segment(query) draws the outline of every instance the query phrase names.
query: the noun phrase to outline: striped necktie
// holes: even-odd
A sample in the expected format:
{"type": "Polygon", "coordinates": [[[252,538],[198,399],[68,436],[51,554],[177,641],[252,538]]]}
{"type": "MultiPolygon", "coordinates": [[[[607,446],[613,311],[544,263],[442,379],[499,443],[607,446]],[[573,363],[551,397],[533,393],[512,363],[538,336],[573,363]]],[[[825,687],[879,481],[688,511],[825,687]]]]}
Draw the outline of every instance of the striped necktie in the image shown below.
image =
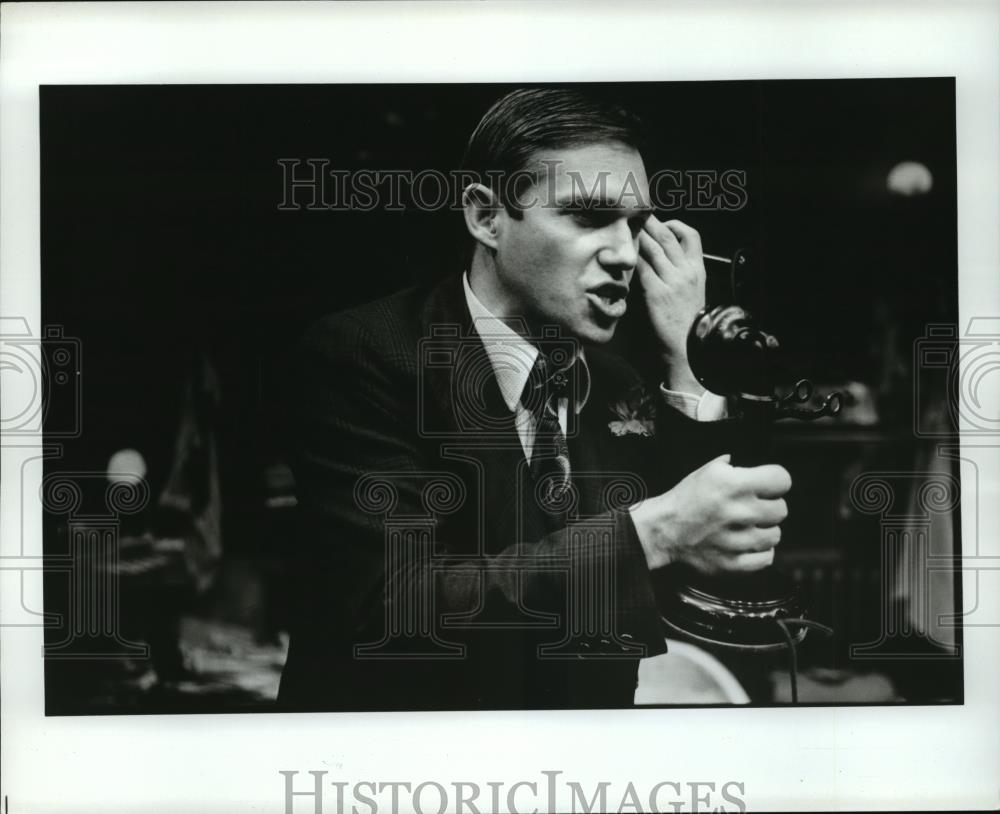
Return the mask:
{"type": "Polygon", "coordinates": [[[522,405],[533,415],[535,422],[535,435],[530,464],[530,470],[535,486],[536,497],[544,510],[555,513],[564,506],[570,484],[570,463],[566,437],[559,423],[558,412],[559,399],[573,394],[571,383],[575,364],[564,370],[552,370],[552,364],[539,352],[522,395],[522,405]]]}

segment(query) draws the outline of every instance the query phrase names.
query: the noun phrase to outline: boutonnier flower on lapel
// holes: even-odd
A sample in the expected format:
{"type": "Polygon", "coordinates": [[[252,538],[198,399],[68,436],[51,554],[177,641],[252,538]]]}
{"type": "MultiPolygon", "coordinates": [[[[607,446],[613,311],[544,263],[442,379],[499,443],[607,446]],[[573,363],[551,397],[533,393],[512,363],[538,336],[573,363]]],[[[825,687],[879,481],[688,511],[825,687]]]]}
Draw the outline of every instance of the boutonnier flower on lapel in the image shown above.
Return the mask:
{"type": "Polygon", "coordinates": [[[630,391],[626,398],[608,406],[617,419],[609,422],[608,426],[613,435],[617,436],[636,435],[653,437],[655,428],[655,403],[644,388],[637,387],[630,391]]]}

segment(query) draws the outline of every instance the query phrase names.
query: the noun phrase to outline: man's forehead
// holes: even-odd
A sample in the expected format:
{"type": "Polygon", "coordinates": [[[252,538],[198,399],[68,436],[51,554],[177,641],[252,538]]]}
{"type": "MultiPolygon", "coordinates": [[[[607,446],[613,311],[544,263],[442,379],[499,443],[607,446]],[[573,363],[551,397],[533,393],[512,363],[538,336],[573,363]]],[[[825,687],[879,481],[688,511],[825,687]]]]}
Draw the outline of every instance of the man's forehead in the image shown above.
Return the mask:
{"type": "Polygon", "coordinates": [[[553,197],[553,205],[584,205],[601,208],[649,209],[650,205],[648,182],[642,157],[634,148],[615,142],[610,142],[542,152],[533,157],[534,168],[538,171],[538,186],[553,197]]]}

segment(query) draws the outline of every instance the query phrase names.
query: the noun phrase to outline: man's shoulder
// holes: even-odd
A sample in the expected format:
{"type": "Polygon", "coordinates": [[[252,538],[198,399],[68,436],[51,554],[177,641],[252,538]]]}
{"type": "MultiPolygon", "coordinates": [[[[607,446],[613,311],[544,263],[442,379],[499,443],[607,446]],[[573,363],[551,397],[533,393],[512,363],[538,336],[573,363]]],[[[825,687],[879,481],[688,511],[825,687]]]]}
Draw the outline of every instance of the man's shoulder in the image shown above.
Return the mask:
{"type": "Polygon", "coordinates": [[[454,293],[456,289],[461,291],[461,279],[447,278],[435,284],[410,287],[360,305],[328,314],[316,320],[302,333],[296,346],[299,354],[357,358],[360,354],[367,358],[388,357],[408,365],[415,361],[420,341],[428,331],[428,324],[439,322],[443,318],[460,321],[463,317],[454,293]]]}
{"type": "Polygon", "coordinates": [[[305,348],[320,347],[347,348],[354,342],[369,342],[377,344],[383,341],[391,344],[394,337],[404,341],[407,334],[419,332],[420,312],[429,292],[426,287],[412,287],[360,305],[326,314],[310,324],[301,336],[300,345],[305,348]]]}

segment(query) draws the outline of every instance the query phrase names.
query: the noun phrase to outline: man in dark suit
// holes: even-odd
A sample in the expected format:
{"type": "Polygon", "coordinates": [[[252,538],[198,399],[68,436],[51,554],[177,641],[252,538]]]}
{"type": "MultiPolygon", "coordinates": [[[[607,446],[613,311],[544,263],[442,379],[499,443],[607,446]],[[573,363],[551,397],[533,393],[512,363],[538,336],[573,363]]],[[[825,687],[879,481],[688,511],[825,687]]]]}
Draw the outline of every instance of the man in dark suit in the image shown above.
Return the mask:
{"type": "Polygon", "coordinates": [[[686,332],[704,301],[704,270],[698,233],[679,221],[659,222],[652,214],[634,118],[614,105],[567,89],[514,91],[489,109],[469,141],[464,168],[484,181],[464,188],[464,218],[474,245],[469,269],[428,291],[414,289],[325,319],[310,330],[296,352],[298,390],[293,396],[294,463],[301,523],[300,610],[278,699],[285,708],[330,710],[620,707],[632,705],[639,659],[666,650],[650,574],[679,562],[707,573],[755,570],[771,563],[791,479],[781,467],[733,468],[724,454],[732,439],[722,400],[700,388],[686,362],[686,332]],[[662,380],[646,385],[627,363],[603,350],[626,311],[626,294],[637,279],[649,317],[662,380]]]}

